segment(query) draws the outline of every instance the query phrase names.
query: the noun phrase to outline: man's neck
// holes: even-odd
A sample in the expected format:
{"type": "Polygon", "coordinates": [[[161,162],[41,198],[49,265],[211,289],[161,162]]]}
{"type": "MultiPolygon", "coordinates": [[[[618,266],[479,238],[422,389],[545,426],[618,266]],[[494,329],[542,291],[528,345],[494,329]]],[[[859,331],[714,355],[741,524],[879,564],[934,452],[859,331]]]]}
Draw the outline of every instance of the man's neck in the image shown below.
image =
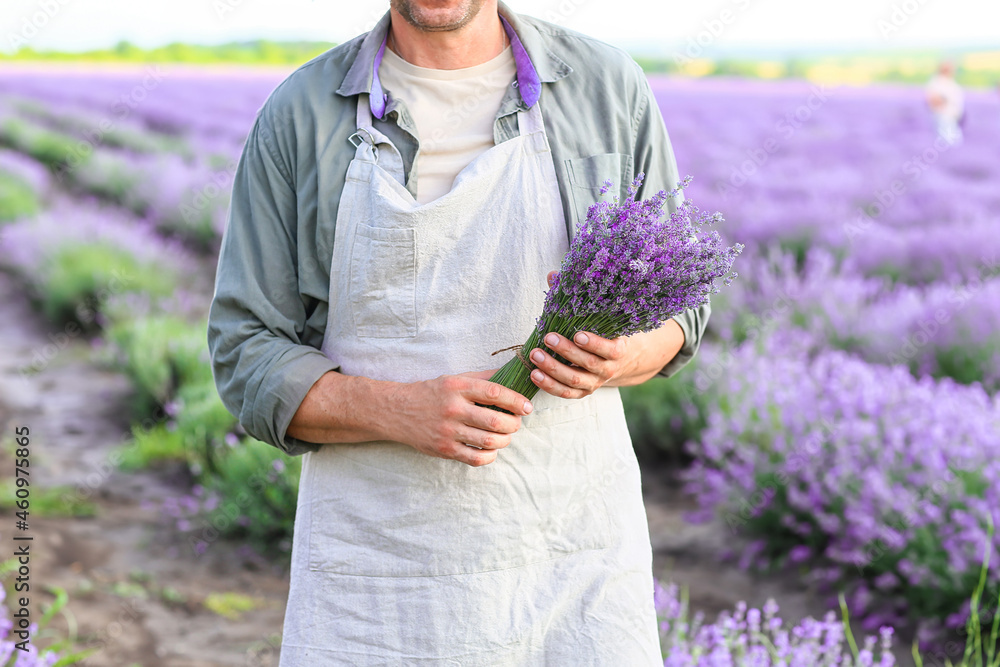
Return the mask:
{"type": "Polygon", "coordinates": [[[501,53],[507,43],[495,2],[487,2],[472,21],[459,29],[446,31],[424,31],[408,23],[395,9],[391,9],[390,46],[403,59],[416,66],[434,69],[459,69],[471,67],[487,62],[501,53]]]}

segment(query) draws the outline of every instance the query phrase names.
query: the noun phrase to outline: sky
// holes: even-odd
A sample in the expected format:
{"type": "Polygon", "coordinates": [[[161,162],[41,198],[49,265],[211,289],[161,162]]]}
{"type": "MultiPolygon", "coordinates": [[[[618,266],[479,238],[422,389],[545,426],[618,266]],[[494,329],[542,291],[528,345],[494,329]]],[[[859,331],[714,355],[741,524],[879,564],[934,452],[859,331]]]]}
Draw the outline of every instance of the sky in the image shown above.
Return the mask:
{"type": "MultiPolygon", "coordinates": [[[[684,53],[692,57],[742,51],[779,53],[806,50],[888,50],[922,48],[1000,47],[1000,3],[995,0],[747,0],[507,0],[511,9],[549,20],[636,52],[664,55],[684,53]]],[[[341,42],[369,29],[388,8],[387,0],[0,0],[0,50],[8,52],[19,46],[72,51],[108,47],[124,39],[146,47],[177,41],[211,44],[260,38],[341,42]]]]}

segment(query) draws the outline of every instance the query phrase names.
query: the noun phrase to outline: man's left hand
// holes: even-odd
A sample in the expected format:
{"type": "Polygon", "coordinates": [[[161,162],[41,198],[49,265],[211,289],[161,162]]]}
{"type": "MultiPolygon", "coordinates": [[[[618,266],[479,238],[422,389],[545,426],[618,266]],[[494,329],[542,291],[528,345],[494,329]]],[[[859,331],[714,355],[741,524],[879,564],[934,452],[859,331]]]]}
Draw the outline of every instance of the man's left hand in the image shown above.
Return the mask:
{"type": "Polygon", "coordinates": [[[537,367],[531,374],[532,381],[540,388],[546,392],[562,398],[583,398],[601,387],[619,378],[625,368],[629,367],[629,343],[628,338],[606,339],[592,333],[578,332],[572,341],[556,333],[548,333],[544,340],[547,347],[573,365],[567,365],[558,361],[547,351],[537,347],[530,352],[530,359],[537,367]]]}
{"type": "MultiPolygon", "coordinates": [[[[685,342],[683,330],[672,318],[658,329],[624,338],[607,339],[590,332],[577,332],[572,340],[555,333],[548,333],[544,340],[549,349],[535,348],[529,352],[529,358],[538,368],[531,372],[532,383],[548,393],[561,398],[583,398],[603,386],[624,386],[640,384],[655,376],[681,349],[685,342]],[[568,361],[569,365],[554,359],[553,352],[568,361]]],[[[555,272],[548,275],[550,287],[555,272]]]]}

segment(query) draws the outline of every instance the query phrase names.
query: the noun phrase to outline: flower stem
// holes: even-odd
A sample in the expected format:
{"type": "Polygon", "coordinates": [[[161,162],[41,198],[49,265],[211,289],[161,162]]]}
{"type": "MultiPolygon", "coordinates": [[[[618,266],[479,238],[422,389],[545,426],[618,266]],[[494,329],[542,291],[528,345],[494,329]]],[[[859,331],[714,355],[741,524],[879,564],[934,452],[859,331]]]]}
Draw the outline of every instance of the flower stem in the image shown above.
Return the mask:
{"type": "MultiPolygon", "coordinates": [[[[601,313],[584,316],[568,317],[552,316],[548,318],[543,331],[535,327],[521,347],[520,354],[511,359],[492,376],[490,380],[513,390],[530,400],[537,394],[539,388],[531,381],[530,374],[537,367],[528,356],[533,348],[546,347],[543,342],[544,336],[551,332],[555,332],[570,340],[578,331],[589,331],[603,337],[615,337],[615,323],[601,313]]],[[[553,352],[553,356],[560,362],[568,364],[566,360],[553,352]]],[[[495,410],[507,412],[490,405],[495,410]]]]}

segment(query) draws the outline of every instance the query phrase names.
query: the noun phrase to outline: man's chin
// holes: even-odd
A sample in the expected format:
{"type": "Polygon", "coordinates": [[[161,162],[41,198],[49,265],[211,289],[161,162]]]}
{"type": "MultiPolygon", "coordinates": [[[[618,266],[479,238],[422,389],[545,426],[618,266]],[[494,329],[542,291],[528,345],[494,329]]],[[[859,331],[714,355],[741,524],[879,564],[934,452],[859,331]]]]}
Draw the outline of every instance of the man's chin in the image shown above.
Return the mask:
{"type": "Polygon", "coordinates": [[[483,5],[484,0],[455,0],[451,2],[428,2],[420,0],[392,0],[391,5],[409,24],[420,30],[428,32],[440,32],[457,30],[462,28],[474,19],[483,5]]]}

